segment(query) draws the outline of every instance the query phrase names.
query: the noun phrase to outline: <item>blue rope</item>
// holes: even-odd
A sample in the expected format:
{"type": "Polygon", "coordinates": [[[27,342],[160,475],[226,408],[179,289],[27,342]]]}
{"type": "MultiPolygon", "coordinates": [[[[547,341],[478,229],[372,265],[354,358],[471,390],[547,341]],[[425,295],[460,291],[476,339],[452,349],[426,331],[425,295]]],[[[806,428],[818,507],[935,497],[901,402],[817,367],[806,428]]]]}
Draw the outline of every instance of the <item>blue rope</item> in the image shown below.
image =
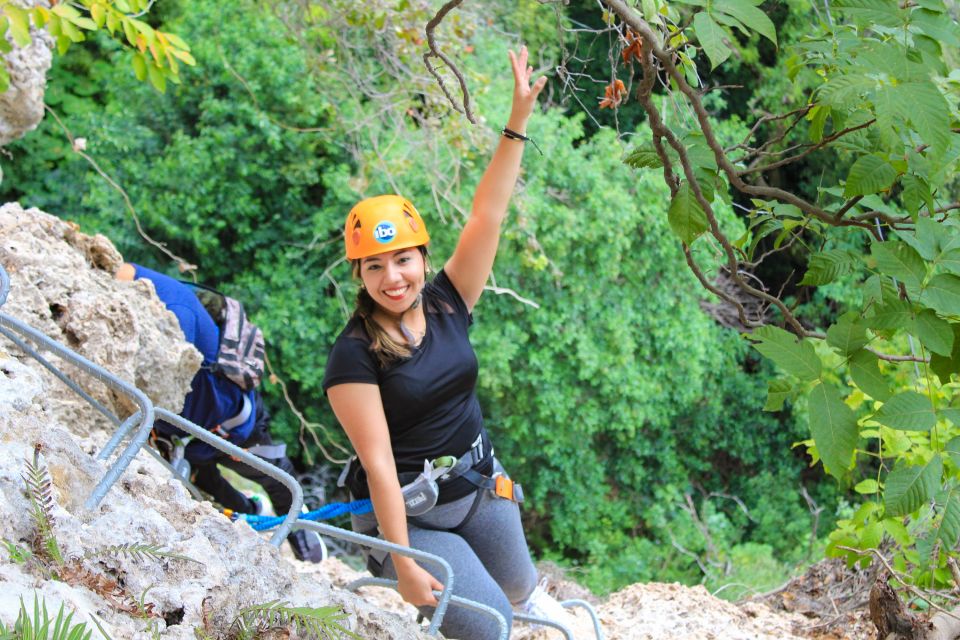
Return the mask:
{"type": "MultiPolygon", "coordinates": [[[[369,498],[346,503],[330,503],[317,510],[299,515],[301,519],[313,521],[333,518],[344,514],[351,513],[360,515],[372,512],[372,504],[369,498]]],[[[266,531],[281,524],[285,518],[277,516],[266,516],[247,514],[236,514],[236,518],[245,520],[255,531],[266,531]]]]}

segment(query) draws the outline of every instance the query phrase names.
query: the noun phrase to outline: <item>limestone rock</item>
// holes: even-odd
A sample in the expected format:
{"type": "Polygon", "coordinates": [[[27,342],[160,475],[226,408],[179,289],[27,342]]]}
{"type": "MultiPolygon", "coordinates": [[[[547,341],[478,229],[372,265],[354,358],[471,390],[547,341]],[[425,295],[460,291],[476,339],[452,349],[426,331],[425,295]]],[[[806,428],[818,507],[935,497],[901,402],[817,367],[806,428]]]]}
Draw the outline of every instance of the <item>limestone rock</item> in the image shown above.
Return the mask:
{"type": "MultiPolygon", "coordinates": [[[[53,40],[44,29],[31,28],[32,43],[25,47],[20,47],[13,42],[11,33],[7,33],[6,37],[14,49],[8,54],[0,54],[0,64],[4,64],[10,77],[10,86],[5,93],[0,94],[0,147],[24,135],[38,125],[44,114],[44,103],[43,99],[46,85],[46,74],[51,65],[53,40]]],[[[13,4],[23,7],[49,6],[49,2],[33,0],[13,0],[13,4]]]]}
{"type": "MultiPolygon", "coordinates": [[[[189,382],[201,363],[201,355],[185,341],[175,318],[156,297],[150,281],[119,282],[112,276],[123,259],[106,237],[83,235],[75,226],[35,209],[25,210],[14,202],[0,207],[0,261],[10,277],[11,290],[1,311],[31,326],[142,390],[156,405],[178,413],[189,390],[189,382]]],[[[52,411],[78,435],[88,435],[98,424],[107,425],[104,416],[88,410],[90,405],[45,371],[46,400],[52,411]]],[[[122,418],[136,410],[130,398],[115,392],[70,364],[65,368],[96,400],[122,418]]]]}

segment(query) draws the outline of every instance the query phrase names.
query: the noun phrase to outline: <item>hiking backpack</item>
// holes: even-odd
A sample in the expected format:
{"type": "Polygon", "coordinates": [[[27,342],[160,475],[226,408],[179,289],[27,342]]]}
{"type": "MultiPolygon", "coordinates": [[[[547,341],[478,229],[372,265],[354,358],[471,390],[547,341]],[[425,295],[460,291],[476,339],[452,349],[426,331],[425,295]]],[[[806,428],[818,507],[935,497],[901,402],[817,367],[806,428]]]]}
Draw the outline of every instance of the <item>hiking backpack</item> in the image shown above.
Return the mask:
{"type": "Polygon", "coordinates": [[[191,287],[218,327],[220,336],[216,360],[210,368],[214,372],[230,380],[247,392],[257,387],[263,375],[265,363],[265,343],[261,329],[248,319],[240,302],[210,287],[192,283],[185,283],[191,287]]]}

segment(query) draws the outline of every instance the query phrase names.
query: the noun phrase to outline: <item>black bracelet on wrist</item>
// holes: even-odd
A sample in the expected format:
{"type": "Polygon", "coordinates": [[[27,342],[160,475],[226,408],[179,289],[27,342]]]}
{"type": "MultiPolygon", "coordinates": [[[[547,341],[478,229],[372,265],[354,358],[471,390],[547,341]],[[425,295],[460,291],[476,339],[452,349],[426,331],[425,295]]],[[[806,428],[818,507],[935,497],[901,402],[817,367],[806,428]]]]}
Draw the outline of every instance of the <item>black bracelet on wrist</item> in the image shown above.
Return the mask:
{"type": "Polygon", "coordinates": [[[514,131],[504,126],[500,134],[509,139],[523,142],[530,141],[541,155],[543,155],[542,151],[535,141],[529,137],[514,131]]]}

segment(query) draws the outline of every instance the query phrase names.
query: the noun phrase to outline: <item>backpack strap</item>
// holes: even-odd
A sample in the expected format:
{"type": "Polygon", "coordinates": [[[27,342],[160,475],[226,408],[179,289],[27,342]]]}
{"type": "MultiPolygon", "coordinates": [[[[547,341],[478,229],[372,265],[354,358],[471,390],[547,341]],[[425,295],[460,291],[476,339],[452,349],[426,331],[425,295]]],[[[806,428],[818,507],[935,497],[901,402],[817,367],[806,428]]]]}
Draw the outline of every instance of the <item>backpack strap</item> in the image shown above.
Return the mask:
{"type": "Polygon", "coordinates": [[[253,409],[252,404],[247,393],[242,394],[243,402],[240,412],[234,416],[224,421],[219,425],[222,430],[228,432],[246,423],[250,416],[253,409]]]}

